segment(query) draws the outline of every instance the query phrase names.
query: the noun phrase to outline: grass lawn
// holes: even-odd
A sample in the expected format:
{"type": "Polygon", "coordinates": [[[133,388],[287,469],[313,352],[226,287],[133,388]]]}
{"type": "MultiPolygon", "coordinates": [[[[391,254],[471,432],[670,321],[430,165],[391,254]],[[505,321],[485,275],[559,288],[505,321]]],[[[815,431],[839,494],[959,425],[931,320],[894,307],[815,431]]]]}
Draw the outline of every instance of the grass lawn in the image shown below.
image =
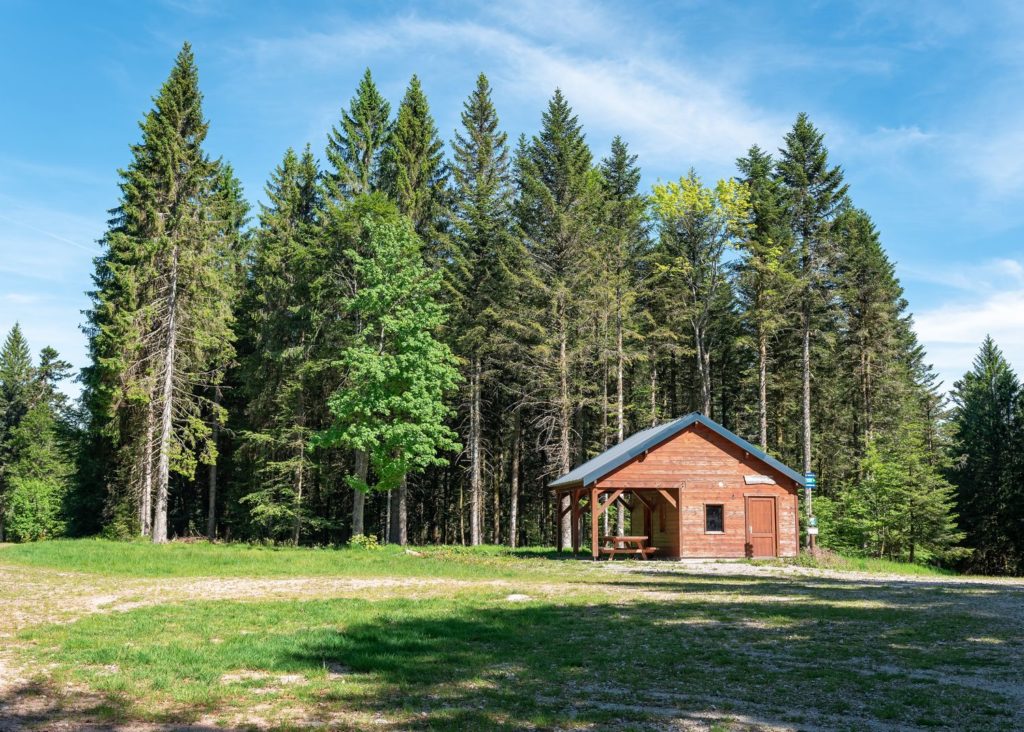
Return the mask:
{"type": "Polygon", "coordinates": [[[526,575],[549,575],[558,570],[549,562],[524,562],[519,559],[558,557],[557,553],[547,549],[510,550],[506,547],[489,546],[470,549],[463,547],[419,547],[408,550],[391,545],[372,550],[223,544],[173,542],[161,545],[144,542],[116,542],[99,539],[80,539],[9,545],[1,550],[0,561],[34,566],[94,573],[106,576],[144,577],[206,577],[371,576],[385,575],[392,576],[472,578],[508,578],[526,575]]]}
{"type": "Polygon", "coordinates": [[[16,610],[16,595],[64,593],[57,601],[83,608],[71,623],[28,620],[8,629],[13,641],[9,662],[27,671],[0,696],[0,730],[12,719],[30,728],[140,721],[160,726],[191,722],[212,729],[299,729],[318,723],[334,729],[934,729],[1015,730],[1024,726],[1024,584],[941,577],[900,579],[743,564],[689,567],[667,562],[561,562],[543,553],[512,555],[493,547],[476,550],[358,551],[278,550],[196,545],[153,547],[87,541],[0,548],[0,581],[21,576],[23,591],[1,596],[16,610]]]}

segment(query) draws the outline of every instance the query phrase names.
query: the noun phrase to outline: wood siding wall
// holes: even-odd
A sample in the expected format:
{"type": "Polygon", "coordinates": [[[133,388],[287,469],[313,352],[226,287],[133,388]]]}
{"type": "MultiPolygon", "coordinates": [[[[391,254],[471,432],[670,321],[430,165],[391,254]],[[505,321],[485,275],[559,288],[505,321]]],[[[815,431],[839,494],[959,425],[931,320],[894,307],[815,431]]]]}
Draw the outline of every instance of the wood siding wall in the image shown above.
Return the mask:
{"type": "MultiPolygon", "coordinates": [[[[682,549],[678,547],[677,512],[657,491],[645,491],[644,497],[655,506],[652,522],[652,544],[664,550],[664,556],[719,558],[736,558],[750,555],[747,538],[746,498],[752,496],[775,496],[778,557],[796,556],[799,550],[799,536],[797,486],[792,480],[701,425],[694,425],[597,482],[598,488],[665,488],[674,494],[677,487],[683,484],[682,517],[682,549]],[[705,504],[718,504],[724,506],[724,531],[720,533],[705,533],[705,504]],[[743,477],[749,475],[767,475],[775,480],[777,484],[747,485],[743,477]],[[661,530],[661,511],[665,511],[665,530],[661,530]]],[[[636,501],[629,533],[643,534],[645,508],[636,501]]]]}

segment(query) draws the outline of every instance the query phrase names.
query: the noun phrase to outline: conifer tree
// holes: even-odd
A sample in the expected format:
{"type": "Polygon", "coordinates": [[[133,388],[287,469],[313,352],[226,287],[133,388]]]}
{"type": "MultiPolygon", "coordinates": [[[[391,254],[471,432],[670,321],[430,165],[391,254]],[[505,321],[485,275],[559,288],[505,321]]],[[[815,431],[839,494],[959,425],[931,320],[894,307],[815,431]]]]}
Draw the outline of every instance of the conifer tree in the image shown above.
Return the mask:
{"type": "Polygon", "coordinates": [[[0,354],[0,540],[27,541],[53,537],[63,533],[65,527],[64,500],[69,490],[74,467],[73,458],[74,436],[70,427],[65,395],[59,391],[59,384],[68,377],[71,367],[50,346],[41,350],[38,367],[33,365],[30,351],[19,325],[15,324],[6,338],[0,354]]]}
{"type": "Polygon", "coordinates": [[[821,500],[823,530],[830,535],[830,545],[838,549],[897,560],[914,562],[920,559],[943,559],[959,555],[956,545],[965,537],[957,528],[952,487],[930,461],[921,423],[909,413],[908,418],[891,431],[872,437],[867,445],[859,472],[864,476],[841,493],[834,506],[821,500]]]}
{"type": "Polygon", "coordinates": [[[142,124],[142,142],[132,146],[132,163],[121,174],[121,199],[104,240],[105,252],[98,260],[89,330],[94,361],[89,386],[100,393],[89,402],[101,410],[101,419],[114,428],[109,432],[128,468],[117,473],[137,485],[139,523],[146,532],[152,491],[152,538],[156,543],[168,540],[168,494],[172,470],[191,479],[198,462],[209,463],[217,458],[210,425],[223,419],[223,412],[207,394],[219,383],[231,352],[232,297],[236,271],[223,263],[223,228],[216,194],[220,165],[210,160],[201,147],[208,129],[202,113],[197,71],[191,49],[186,43],[142,124]]]}
{"type": "MultiPolygon", "coordinates": [[[[647,219],[647,198],[638,191],[641,175],[637,160],[621,137],[617,136],[612,140],[609,156],[603,159],[599,167],[603,200],[600,221],[600,232],[593,252],[599,269],[592,293],[601,320],[599,354],[603,366],[602,425],[601,448],[605,449],[626,439],[626,373],[637,358],[640,345],[638,289],[641,273],[641,266],[648,254],[647,219]],[[613,382],[614,406],[608,397],[609,381],[613,382]],[[610,424],[608,414],[614,409],[614,425],[610,424]]],[[[625,530],[625,515],[620,503],[614,507],[616,518],[616,531],[621,536],[625,530]]],[[[606,523],[609,512],[604,513],[606,523]]]]}
{"type": "Polygon", "coordinates": [[[52,402],[42,398],[33,404],[15,428],[10,432],[7,443],[9,459],[4,471],[9,490],[4,522],[7,538],[14,541],[32,541],[60,536],[66,529],[64,502],[70,489],[74,466],[72,450],[52,402]]]}
{"type": "MultiPolygon", "coordinates": [[[[801,424],[803,473],[810,472],[812,465],[812,414],[811,395],[812,373],[812,340],[815,329],[814,315],[817,311],[828,305],[828,287],[833,259],[829,230],[832,220],[846,200],[847,186],[843,184],[843,173],[840,167],[830,167],[823,134],[812,125],[806,114],[800,113],[786,138],[777,163],[777,174],[785,191],[787,211],[794,242],[798,253],[798,292],[800,304],[801,364],[801,424]]],[[[805,494],[810,502],[810,490],[805,494]]]]}
{"type": "Polygon", "coordinates": [[[265,187],[268,204],[261,206],[260,226],[254,237],[249,274],[239,321],[245,349],[238,371],[247,409],[241,420],[246,427],[241,434],[242,454],[255,465],[254,488],[241,498],[255,524],[272,537],[287,537],[297,544],[308,515],[303,501],[312,468],[308,442],[318,427],[312,393],[317,352],[315,303],[313,285],[322,264],[321,222],[323,196],[316,162],[308,145],[300,156],[289,148],[265,187]]]}
{"type": "MultiPolygon", "coordinates": [[[[538,420],[550,476],[567,473],[573,462],[572,437],[574,415],[582,399],[579,376],[583,355],[585,318],[583,305],[587,300],[592,271],[588,253],[597,229],[601,201],[600,178],[592,166],[592,156],[576,116],[560,90],[556,90],[544,113],[540,133],[522,145],[516,162],[518,194],[516,211],[531,259],[537,289],[532,329],[537,335],[532,367],[533,393],[539,414],[538,420]]],[[[567,514],[561,521],[560,538],[562,547],[570,541],[570,522],[567,514]]],[[[565,496],[560,511],[568,504],[565,496]]]]}
{"type": "Polygon", "coordinates": [[[326,156],[331,169],[327,171],[326,180],[328,191],[335,201],[345,200],[380,189],[382,182],[382,155],[391,133],[390,106],[380,93],[373,80],[370,70],[366,69],[348,109],[343,111],[339,125],[334,126],[329,133],[326,156]]]}
{"type": "Polygon", "coordinates": [[[487,77],[480,73],[474,90],[463,106],[461,130],[456,132],[452,145],[454,156],[451,168],[454,186],[453,199],[453,236],[460,264],[454,280],[452,338],[456,352],[464,359],[468,409],[466,447],[469,458],[470,494],[470,545],[480,545],[483,536],[484,426],[488,422],[485,412],[497,376],[507,385],[516,381],[506,367],[508,352],[503,346],[516,336],[507,328],[515,307],[514,297],[518,266],[523,260],[520,243],[513,235],[511,174],[507,135],[500,131],[498,116],[491,100],[491,90],[487,77]]]}
{"type": "Polygon", "coordinates": [[[34,377],[30,350],[19,324],[15,323],[5,339],[0,355],[0,541],[4,540],[6,533],[6,519],[12,488],[12,467],[16,458],[16,449],[13,441],[15,433],[32,406],[32,386],[34,377]]]}
{"type": "Polygon", "coordinates": [[[409,217],[425,248],[424,255],[431,266],[447,270],[454,265],[452,253],[447,245],[447,221],[449,214],[448,172],[444,157],[444,145],[439,136],[419,79],[414,74],[398,109],[396,118],[382,156],[382,188],[396,204],[401,212],[409,217]]]}
{"type": "Polygon", "coordinates": [[[786,216],[784,193],[778,179],[774,177],[774,161],[771,154],[754,145],[747,151],[747,156],[737,161],[737,167],[748,190],[752,217],[749,234],[741,243],[743,251],[738,269],[737,288],[746,319],[752,329],[757,353],[758,442],[762,449],[768,450],[768,405],[770,352],[774,333],[786,324],[787,316],[786,300],[794,287],[794,276],[790,233],[786,216]]]}
{"type": "Polygon", "coordinates": [[[641,172],[637,164],[637,156],[629,152],[628,145],[617,135],[612,141],[610,155],[602,160],[600,168],[604,201],[601,224],[601,255],[604,263],[601,284],[608,293],[614,325],[615,397],[615,442],[625,439],[626,412],[625,395],[625,373],[633,359],[638,336],[635,312],[640,263],[648,253],[647,224],[646,217],[648,201],[639,191],[641,172]]]}
{"type": "Polygon", "coordinates": [[[955,446],[952,479],[956,486],[961,525],[966,534],[966,545],[972,549],[971,568],[985,572],[1018,574],[1024,571],[1024,546],[1019,527],[1024,515],[1021,509],[1022,485],[1016,453],[1020,448],[1022,428],[1020,420],[1022,393],[1020,382],[995,342],[988,335],[982,343],[971,370],[955,383],[952,393],[955,446]]]}
{"type": "Polygon", "coordinates": [[[893,430],[899,420],[899,410],[889,409],[887,414],[879,412],[879,405],[885,402],[895,406],[903,401],[912,382],[910,355],[916,341],[903,317],[906,304],[892,265],[883,249],[877,232],[869,216],[859,209],[850,209],[840,214],[834,225],[834,237],[840,249],[839,266],[837,270],[837,295],[843,315],[839,370],[841,377],[852,376],[848,395],[844,399],[851,407],[850,440],[853,453],[852,462],[857,463],[865,457],[865,446],[874,439],[879,430],[893,430]]]}

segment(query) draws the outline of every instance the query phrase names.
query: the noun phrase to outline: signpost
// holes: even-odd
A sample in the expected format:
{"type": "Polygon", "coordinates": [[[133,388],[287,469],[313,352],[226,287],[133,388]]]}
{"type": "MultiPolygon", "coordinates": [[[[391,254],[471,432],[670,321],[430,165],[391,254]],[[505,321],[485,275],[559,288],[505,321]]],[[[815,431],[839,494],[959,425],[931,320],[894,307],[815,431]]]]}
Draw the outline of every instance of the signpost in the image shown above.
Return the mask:
{"type": "Polygon", "coordinates": [[[816,545],[816,537],[818,533],[817,521],[813,514],[812,503],[812,495],[817,486],[817,478],[816,473],[809,471],[805,473],[805,495],[806,501],[807,523],[808,548],[813,552],[816,545]]]}

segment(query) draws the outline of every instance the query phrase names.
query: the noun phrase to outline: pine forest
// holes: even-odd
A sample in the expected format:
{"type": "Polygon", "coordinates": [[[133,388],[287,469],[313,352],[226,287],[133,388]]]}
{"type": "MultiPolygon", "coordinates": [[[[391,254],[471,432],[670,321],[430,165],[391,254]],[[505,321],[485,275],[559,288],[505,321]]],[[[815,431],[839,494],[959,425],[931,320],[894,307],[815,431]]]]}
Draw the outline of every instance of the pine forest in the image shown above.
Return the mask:
{"type": "MultiPolygon", "coordinates": [[[[1024,389],[995,342],[985,338],[971,370],[954,384],[941,384],[915,334],[913,320],[880,233],[848,184],[822,130],[802,113],[772,149],[749,146],[729,179],[707,180],[694,168],[645,189],[630,141],[616,137],[607,150],[592,149],[569,98],[554,90],[532,136],[506,131],[483,73],[464,101],[459,128],[447,137],[438,128],[420,79],[413,75],[401,100],[386,100],[368,69],[321,142],[283,151],[255,208],[229,163],[206,145],[208,127],[195,57],[186,43],[143,119],[118,180],[83,323],[90,354],[78,401],[65,396],[74,371],[51,347],[35,355],[16,325],[0,351],[0,542],[91,535],[162,542],[183,537],[320,546],[356,543],[553,546],[570,530],[547,483],[637,431],[692,412],[705,414],[796,470],[818,474],[813,500],[822,547],[850,554],[929,563],[995,574],[1024,574],[1024,389]]],[[[605,532],[624,533],[627,513],[620,505],[604,514],[605,532]]]]}

